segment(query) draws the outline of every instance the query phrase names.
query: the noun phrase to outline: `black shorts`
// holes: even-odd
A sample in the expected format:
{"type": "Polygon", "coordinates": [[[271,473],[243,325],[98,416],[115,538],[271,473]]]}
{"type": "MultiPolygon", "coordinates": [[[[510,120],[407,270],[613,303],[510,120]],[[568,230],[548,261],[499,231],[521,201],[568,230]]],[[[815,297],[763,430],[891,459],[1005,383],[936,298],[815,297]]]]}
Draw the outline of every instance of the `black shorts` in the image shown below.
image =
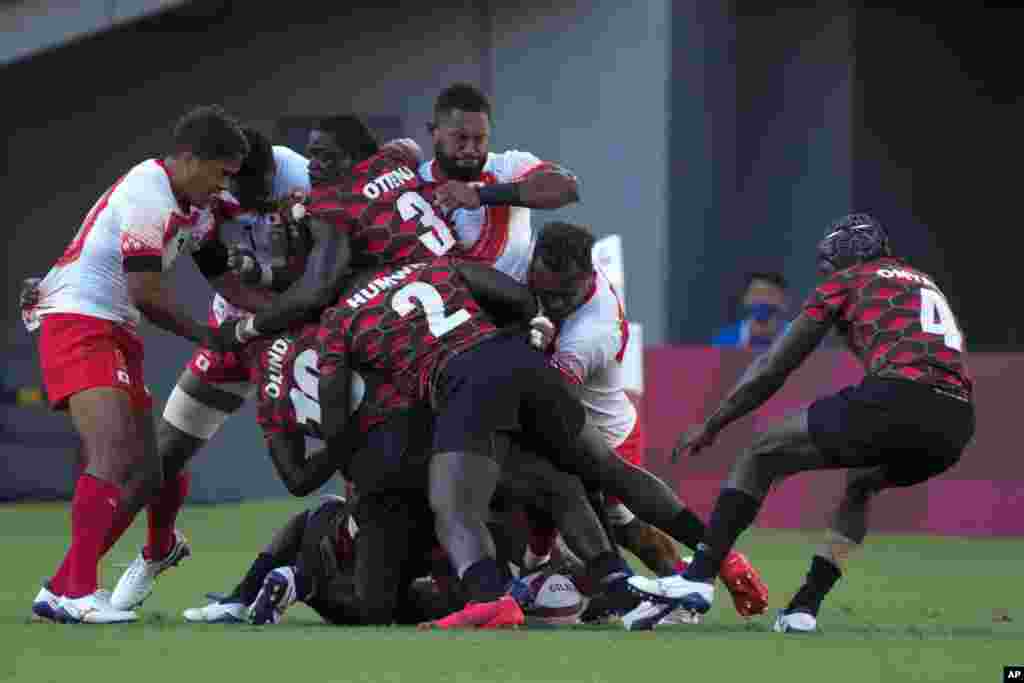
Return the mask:
{"type": "Polygon", "coordinates": [[[881,379],[868,377],[859,385],[848,387],[836,394],[814,402],[808,410],[808,428],[813,444],[838,467],[859,467],[884,466],[888,471],[887,478],[895,486],[910,486],[942,473],[957,462],[974,433],[975,417],[973,404],[921,383],[896,379],[881,379]]]}
{"type": "Polygon", "coordinates": [[[429,461],[434,414],[425,404],[398,413],[386,422],[372,429],[366,436],[365,445],[352,456],[344,473],[346,477],[355,484],[357,491],[367,493],[396,490],[410,490],[425,491],[427,483],[427,466],[429,461]]]}
{"type": "Polygon", "coordinates": [[[438,382],[437,401],[433,446],[436,453],[472,452],[497,458],[498,450],[491,436],[498,431],[522,431],[524,438],[549,444],[551,448],[569,447],[582,429],[585,418],[583,406],[569,392],[559,372],[550,366],[544,354],[530,347],[523,336],[507,335],[491,338],[451,359],[444,369],[438,382]]]}

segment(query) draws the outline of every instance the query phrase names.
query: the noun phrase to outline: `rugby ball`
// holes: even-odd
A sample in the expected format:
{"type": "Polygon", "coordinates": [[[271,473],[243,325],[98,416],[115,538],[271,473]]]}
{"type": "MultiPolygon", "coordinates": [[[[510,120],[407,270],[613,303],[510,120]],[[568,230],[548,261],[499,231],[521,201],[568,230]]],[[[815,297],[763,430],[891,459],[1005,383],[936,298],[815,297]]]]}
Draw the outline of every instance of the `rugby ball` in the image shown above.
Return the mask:
{"type": "Polygon", "coordinates": [[[564,575],[537,572],[524,578],[534,599],[532,605],[524,611],[528,622],[550,625],[571,625],[580,623],[580,616],[586,608],[587,600],[580,592],[572,579],[564,575]]]}

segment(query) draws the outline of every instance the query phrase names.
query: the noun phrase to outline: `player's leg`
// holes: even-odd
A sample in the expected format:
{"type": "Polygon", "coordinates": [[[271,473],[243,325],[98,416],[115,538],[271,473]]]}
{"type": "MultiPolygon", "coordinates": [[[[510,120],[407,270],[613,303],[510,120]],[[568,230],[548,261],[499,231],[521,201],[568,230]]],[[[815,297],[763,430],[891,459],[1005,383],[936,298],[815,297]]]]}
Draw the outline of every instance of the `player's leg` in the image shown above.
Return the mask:
{"type": "Polygon", "coordinates": [[[163,416],[156,428],[155,445],[164,472],[159,487],[132,487],[122,503],[115,527],[108,542],[112,545],[132,522],[143,505],[147,508],[147,542],[133,563],[120,578],[112,594],[112,603],[124,609],[136,607],[151,594],[157,576],[189,555],[191,551],[183,535],[175,530],[176,520],[189,491],[190,477],[186,464],[220,428],[229,416],[243,405],[250,386],[247,382],[227,380],[241,379],[245,371],[234,358],[234,354],[216,354],[200,349],[182,373],[165,406],[163,416]],[[206,368],[205,372],[199,372],[198,367],[206,368]]]}
{"type": "MultiPolygon", "coordinates": [[[[815,631],[818,612],[823,601],[845,571],[848,558],[864,541],[868,531],[870,504],[876,494],[888,488],[913,486],[944,472],[957,462],[974,432],[974,409],[965,402],[932,393],[918,386],[897,386],[903,394],[913,392],[917,396],[892,397],[892,409],[880,414],[877,410],[847,409],[845,427],[864,433],[876,432],[876,448],[885,464],[874,467],[851,469],[847,474],[843,493],[823,542],[813,557],[805,581],[787,607],[777,617],[774,629],[783,632],[815,631]]],[[[820,437],[823,448],[830,448],[828,438],[820,437]]]]}
{"type": "Polygon", "coordinates": [[[130,332],[110,322],[82,316],[54,316],[44,319],[39,341],[41,367],[50,400],[57,409],[67,408],[81,440],[81,454],[85,466],[77,480],[72,505],[72,542],[63,562],[45,590],[55,599],[45,601],[52,609],[42,616],[64,621],[101,623],[135,620],[135,613],[114,609],[99,588],[98,563],[105,550],[105,541],[112,525],[123,487],[133,472],[160,471],[155,452],[148,450],[144,431],[152,400],[145,388],[142,370],[143,352],[141,342],[130,332]]]}
{"type": "Polygon", "coordinates": [[[112,387],[97,387],[76,394],[69,399],[68,408],[76,429],[81,437],[86,466],[76,484],[72,504],[72,543],[61,567],[50,583],[52,593],[61,596],[59,613],[62,621],[130,621],[135,619],[134,613],[115,609],[97,592],[99,587],[98,564],[106,549],[106,539],[112,526],[123,486],[131,471],[158,468],[159,463],[152,452],[146,453],[146,438],[140,431],[141,423],[129,393],[112,387]]]}
{"type": "Polygon", "coordinates": [[[203,607],[186,609],[183,615],[186,621],[209,623],[248,623],[248,608],[256,599],[268,574],[277,567],[295,565],[312,510],[306,510],[292,516],[285,525],[275,532],[270,542],[261,550],[237,585],[226,595],[217,599],[203,607]]]}
{"type": "Polygon", "coordinates": [[[677,601],[688,609],[703,613],[710,608],[713,595],[713,584],[720,571],[726,572],[729,564],[724,561],[729,556],[738,537],[753,523],[772,484],[791,474],[802,471],[843,466],[823,454],[814,443],[808,429],[807,411],[801,411],[769,429],[758,437],[753,445],[737,459],[715,504],[704,541],[697,548],[693,561],[680,576],[654,580],[636,576],[630,580],[631,584],[654,599],[666,599],[677,601]]]}
{"type": "Polygon", "coordinates": [[[612,583],[631,574],[628,567],[614,547],[580,479],[556,468],[550,461],[524,449],[514,447],[504,461],[499,488],[503,496],[549,515],[571,552],[586,565],[589,583],[598,591],[605,589],[612,583]]]}

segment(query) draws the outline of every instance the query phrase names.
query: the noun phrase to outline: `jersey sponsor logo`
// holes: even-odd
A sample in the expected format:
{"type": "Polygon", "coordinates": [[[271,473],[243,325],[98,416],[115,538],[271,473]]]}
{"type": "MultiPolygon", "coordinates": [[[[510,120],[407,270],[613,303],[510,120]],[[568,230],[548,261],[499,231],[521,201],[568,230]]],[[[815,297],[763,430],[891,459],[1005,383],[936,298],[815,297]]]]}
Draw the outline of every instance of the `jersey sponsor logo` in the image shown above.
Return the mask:
{"type": "Polygon", "coordinates": [[[395,190],[407,183],[416,179],[416,175],[412,170],[405,166],[400,166],[394,170],[379,176],[368,182],[363,188],[362,193],[367,199],[374,200],[381,196],[384,193],[395,190]]]}
{"type": "Polygon", "coordinates": [[[276,399],[281,396],[284,377],[284,359],[293,342],[290,338],[277,338],[267,350],[268,363],[267,382],[264,387],[264,391],[267,396],[276,399]]]}
{"type": "Polygon", "coordinates": [[[392,273],[375,279],[366,286],[346,299],[346,303],[350,309],[354,310],[367,303],[381,293],[390,289],[403,281],[416,270],[425,267],[426,263],[418,263],[406,266],[392,273]]]}
{"type": "Polygon", "coordinates": [[[936,285],[926,276],[913,272],[902,269],[892,268],[894,269],[880,269],[875,272],[880,276],[885,278],[911,281],[931,288],[938,289],[936,285]]]}

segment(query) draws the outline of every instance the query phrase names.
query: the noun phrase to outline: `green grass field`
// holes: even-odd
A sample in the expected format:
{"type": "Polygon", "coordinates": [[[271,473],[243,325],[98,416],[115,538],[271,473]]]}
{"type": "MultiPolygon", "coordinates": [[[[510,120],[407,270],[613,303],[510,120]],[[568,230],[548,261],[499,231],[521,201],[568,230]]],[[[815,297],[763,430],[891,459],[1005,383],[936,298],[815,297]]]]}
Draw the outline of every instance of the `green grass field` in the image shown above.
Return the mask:
{"type": "MultiPolygon", "coordinates": [[[[651,633],[628,633],[612,626],[502,632],[420,633],[408,628],[348,629],[324,626],[308,608],[290,609],[286,621],[274,627],[188,626],[180,616],[184,608],[202,604],[205,591],[229,589],[276,525],[309,502],[289,500],[185,509],[178,523],[192,541],[194,556],[162,577],[153,596],[141,610],[142,623],[118,626],[62,626],[29,622],[29,606],[41,578],[53,570],[65,547],[68,521],[66,505],[34,504],[0,506],[4,561],[0,591],[0,681],[41,681],[262,681],[316,683],[336,681],[458,681],[467,683],[549,681],[817,681],[863,683],[878,681],[1000,681],[1003,665],[1024,663],[1024,602],[1020,582],[1024,545],[1019,541],[876,535],[858,556],[820,614],[821,635],[786,637],[771,633],[768,615],[743,624],[724,590],[702,626],[665,628],[651,633]],[[994,611],[1007,610],[1012,621],[995,620],[994,611]]],[[[741,548],[755,560],[771,590],[772,609],[782,605],[798,587],[819,534],[755,530],[741,539],[741,548]]],[[[103,577],[108,588],[137,551],[145,530],[141,518],[106,560],[103,577]]]]}

